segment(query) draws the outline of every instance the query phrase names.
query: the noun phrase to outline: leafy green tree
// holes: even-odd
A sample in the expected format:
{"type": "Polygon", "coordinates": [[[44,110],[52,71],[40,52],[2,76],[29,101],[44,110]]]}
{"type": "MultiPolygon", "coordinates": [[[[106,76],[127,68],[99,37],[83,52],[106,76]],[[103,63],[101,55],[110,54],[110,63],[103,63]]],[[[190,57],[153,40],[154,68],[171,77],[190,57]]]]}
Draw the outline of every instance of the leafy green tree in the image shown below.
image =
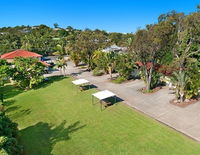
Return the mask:
{"type": "Polygon", "coordinates": [[[45,69],[45,67],[42,63],[37,60],[39,59],[31,58],[26,58],[18,57],[14,59],[14,68],[13,79],[19,87],[23,88],[28,89],[32,88],[37,85],[41,82],[42,82],[43,78],[43,74],[45,69]]]}
{"type": "Polygon", "coordinates": [[[162,58],[165,54],[165,51],[172,45],[170,40],[174,34],[175,28],[170,22],[166,21],[167,22],[162,22],[158,24],[152,25],[148,25],[146,29],[142,30],[138,30],[135,35],[133,43],[132,43],[130,48],[136,56],[138,61],[142,62],[142,70],[144,73],[146,88],[147,91],[150,91],[152,84],[151,85],[153,72],[155,72],[155,66],[162,58]]]}
{"type": "Polygon", "coordinates": [[[82,61],[86,63],[88,65],[88,69],[91,70],[93,65],[92,60],[93,52],[97,50],[102,49],[107,46],[108,40],[104,32],[98,30],[94,31],[89,30],[85,30],[78,34],[73,44],[71,44],[73,49],[76,49],[71,51],[76,51],[81,57],[82,61]]]}
{"type": "Polygon", "coordinates": [[[200,68],[198,64],[200,48],[199,44],[200,42],[200,27],[199,29],[200,21],[200,13],[198,12],[197,12],[180,19],[177,31],[177,40],[176,45],[174,48],[174,56],[175,54],[174,64],[178,66],[179,72],[179,76],[182,81],[184,81],[184,86],[183,84],[180,91],[180,87],[176,87],[176,91],[181,93],[179,97],[181,101],[182,102],[183,102],[185,98],[191,98],[196,95],[197,95],[198,91],[199,84],[199,80],[195,79],[194,78],[196,73],[197,77],[199,74],[200,68]],[[184,77],[183,75],[187,76],[187,81],[182,77],[184,77]],[[194,68],[193,70],[191,67],[192,65],[194,68]],[[184,92],[183,90],[184,87],[184,92]]]}
{"type": "Polygon", "coordinates": [[[54,23],[53,26],[54,24],[54,28],[59,28],[59,27],[58,23],[54,23]]]}

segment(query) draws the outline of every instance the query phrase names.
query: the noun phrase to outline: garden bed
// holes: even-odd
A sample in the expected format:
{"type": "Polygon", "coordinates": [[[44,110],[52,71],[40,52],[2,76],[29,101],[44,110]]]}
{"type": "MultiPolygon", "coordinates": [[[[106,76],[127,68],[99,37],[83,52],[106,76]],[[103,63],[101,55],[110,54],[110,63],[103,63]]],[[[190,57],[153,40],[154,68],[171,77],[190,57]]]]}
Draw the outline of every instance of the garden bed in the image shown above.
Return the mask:
{"type": "Polygon", "coordinates": [[[147,91],[145,87],[140,89],[138,89],[138,91],[143,93],[144,94],[151,94],[156,92],[160,90],[161,88],[162,90],[162,86],[158,86],[160,87],[157,87],[149,91],[147,91]]]}
{"type": "Polygon", "coordinates": [[[189,105],[196,103],[199,101],[200,101],[200,99],[192,99],[185,102],[181,102],[176,99],[174,99],[170,101],[170,104],[172,104],[183,108],[188,106],[189,105]]]}

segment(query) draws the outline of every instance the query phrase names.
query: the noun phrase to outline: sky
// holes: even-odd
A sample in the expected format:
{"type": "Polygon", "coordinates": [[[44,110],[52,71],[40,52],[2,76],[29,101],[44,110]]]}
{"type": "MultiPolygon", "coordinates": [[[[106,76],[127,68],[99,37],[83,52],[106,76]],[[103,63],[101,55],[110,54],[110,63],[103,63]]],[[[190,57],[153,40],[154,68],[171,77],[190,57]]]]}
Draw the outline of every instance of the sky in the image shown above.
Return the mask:
{"type": "Polygon", "coordinates": [[[68,26],[71,26],[78,29],[85,29],[85,28],[105,30],[109,32],[119,32],[126,33],[135,32],[139,28],[144,28],[146,24],[152,24],[157,22],[157,19],[160,14],[170,12],[168,11],[174,10],[188,14],[188,13],[196,11],[196,6],[200,4],[200,0],[0,0],[0,27],[8,26],[27,25],[34,26],[32,25],[46,24],[52,28],[54,23],[58,23],[59,26],[65,28],[68,26]]]}

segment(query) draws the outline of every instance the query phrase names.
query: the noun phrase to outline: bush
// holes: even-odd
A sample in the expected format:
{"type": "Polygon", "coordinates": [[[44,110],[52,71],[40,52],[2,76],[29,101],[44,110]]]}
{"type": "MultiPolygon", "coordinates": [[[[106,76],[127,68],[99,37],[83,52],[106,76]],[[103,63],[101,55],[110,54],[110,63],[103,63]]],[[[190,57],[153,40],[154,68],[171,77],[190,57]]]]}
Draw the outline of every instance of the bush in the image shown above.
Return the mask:
{"type": "Polygon", "coordinates": [[[130,79],[132,73],[136,67],[133,61],[133,59],[131,55],[127,54],[121,54],[117,56],[116,65],[116,71],[119,73],[120,77],[124,77],[126,79],[130,79]]]}
{"type": "Polygon", "coordinates": [[[101,70],[97,68],[96,67],[93,71],[93,75],[96,76],[100,76],[104,74],[105,73],[101,70]]]}
{"type": "Polygon", "coordinates": [[[126,78],[120,76],[115,79],[111,81],[115,82],[114,83],[120,84],[127,80],[126,78]]]}
{"type": "Polygon", "coordinates": [[[0,152],[1,154],[18,155],[22,153],[22,148],[17,142],[17,132],[18,134],[17,124],[12,122],[5,114],[4,112],[0,112],[0,152]]]}
{"type": "Polygon", "coordinates": [[[199,68],[197,63],[195,64],[194,64],[190,66],[189,67],[187,72],[188,76],[188,80],[186,86],[186,98],[189,99],[193,98],[194,97],[198,96],[198,90],[200,86],[200,71],[199,73],[200,68],[199,68]]]}

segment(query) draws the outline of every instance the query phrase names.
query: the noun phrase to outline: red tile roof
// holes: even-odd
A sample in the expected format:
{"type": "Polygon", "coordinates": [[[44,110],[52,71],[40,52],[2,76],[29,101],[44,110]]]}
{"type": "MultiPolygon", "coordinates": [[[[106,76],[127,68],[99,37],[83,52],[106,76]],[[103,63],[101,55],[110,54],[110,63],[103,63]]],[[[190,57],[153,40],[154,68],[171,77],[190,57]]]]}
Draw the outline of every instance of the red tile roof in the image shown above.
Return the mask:
{"type": "Polygon", "coordinates": [[[16,57],[25,57],[23,58],[32,57],[41,57],[43,56],[36,53],[24,50],[17,50],[15,51],[1,55],[1,58],[4,59],[14,59],[16,57]]]}

